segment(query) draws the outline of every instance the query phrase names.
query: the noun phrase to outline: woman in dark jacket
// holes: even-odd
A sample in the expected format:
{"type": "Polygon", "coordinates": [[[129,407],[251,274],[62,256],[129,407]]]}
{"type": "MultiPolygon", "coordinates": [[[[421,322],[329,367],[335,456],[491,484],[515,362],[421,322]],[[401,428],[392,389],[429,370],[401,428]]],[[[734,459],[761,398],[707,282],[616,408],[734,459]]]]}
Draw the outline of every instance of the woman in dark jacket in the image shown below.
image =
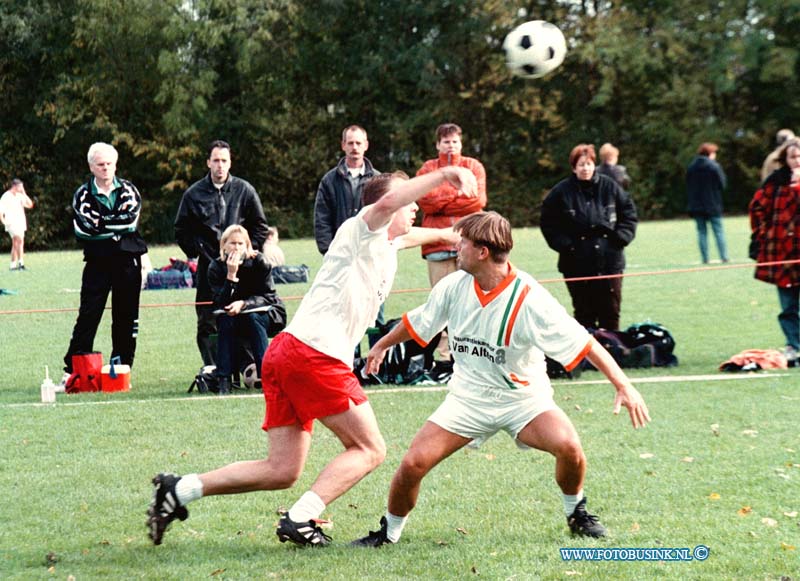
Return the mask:
{"type": "MultiPolygon", "coordinates": [[[[544,199],[541,215],[541,230],[549,246],[559,253],[558,269],[567,278],[621,275],[625,266],[624,249],[634,238],[638,221],[635,205],[629,195],[614,180],[595,172],[595,148],[589,144],[579,144],[571,151],[569,159],[574,174],[557,184],[544,199]]],[[[616,277],[566,282],[573,302],[574,316],[585,327],[618,330],[621,301],[622,277],[616,277]]]]}
{"type": "Polygon", "coordinates": [[[268,339],[282,330],[286,324],[286,310],[275,290],[271,275],[271,267],[262,254],[253,249],[247,230],[239,225],[231,225],[223,232],[220,242],[220,257],[209,264],[208,279],[212,292],[218,328],[216,375],[219,381],[219,394],[230,393],[234,356],[237,340],[248,342],[252,350],[258,370],[268,343],[268,339]]]}

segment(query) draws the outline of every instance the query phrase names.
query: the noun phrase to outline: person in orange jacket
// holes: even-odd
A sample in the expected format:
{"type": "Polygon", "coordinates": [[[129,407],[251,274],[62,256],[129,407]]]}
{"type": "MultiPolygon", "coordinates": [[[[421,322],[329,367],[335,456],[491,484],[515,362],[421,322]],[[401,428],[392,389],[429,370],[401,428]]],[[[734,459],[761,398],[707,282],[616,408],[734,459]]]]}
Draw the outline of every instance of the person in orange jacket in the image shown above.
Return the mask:
{"type": "MultiPolygon", "coordinates": [[[[439,228],[450,227],[463,217],[483,210],[487,204],[486,185],[486,171],[480,161],[474,158],[462,156],[462,129],[455,123],[443,123],[436,128],[438,158],[427,160],[417,172],[417,176],[432,172],[444,166],[453,165],[469,169],[476,177],[478,188],[478,197],[466,197],[448,183],[443,183],[429,192],[416,202],[423,213],[422,227],[431,228],[439,228]]],[[[430,283],[432,287],[445,276],[458,270],[456,263],[456,246],[445,243],[422,245],[422,256],[427,262],[430,283]]],[[[440,362],[438,367],[446,373],[452,369],[447,333],[443,332],[437,350],[437,358],[440,362]]]]}

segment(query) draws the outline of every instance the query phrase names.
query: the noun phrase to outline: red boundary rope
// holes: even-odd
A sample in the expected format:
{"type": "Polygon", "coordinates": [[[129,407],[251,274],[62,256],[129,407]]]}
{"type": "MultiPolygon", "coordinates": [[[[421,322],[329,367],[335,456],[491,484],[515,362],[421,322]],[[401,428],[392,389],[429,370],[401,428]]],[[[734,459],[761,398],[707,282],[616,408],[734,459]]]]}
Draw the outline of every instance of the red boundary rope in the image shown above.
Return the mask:
{"type": "MultiPolygon", "coordinates": [[[[724,270],[765,266],[800,264],[800,259],[785,261],[776,261],[757,263],[726,264],[719,266],[694,267],[656,271],[650,271],[581,277],[563,278],[537,279],[538,283],[546,284],[566,282],[649,276],[654,276],[720,270],[724,270]]],[[[70,312],[77,311],[76,307],[70,308],[11,310],[0,310],[0,315],[12,315],[46,313],[70,312]]],[[[176,302],[172,303],[140,304],[140,308],[159,308],[193,306],[211,305],[211,302],[176,302]]],[[[393,289],[390,294],[396,294],[428,292],[431,288],[415,288],[411,289],[393,289]]],[[[303,295],[295,295],[291,296],[281,296],[282,300],[286,301],[303,299],[303,295]]],[[[110,310],[111,306],[106,306],[104,310],[110,310]]]]}

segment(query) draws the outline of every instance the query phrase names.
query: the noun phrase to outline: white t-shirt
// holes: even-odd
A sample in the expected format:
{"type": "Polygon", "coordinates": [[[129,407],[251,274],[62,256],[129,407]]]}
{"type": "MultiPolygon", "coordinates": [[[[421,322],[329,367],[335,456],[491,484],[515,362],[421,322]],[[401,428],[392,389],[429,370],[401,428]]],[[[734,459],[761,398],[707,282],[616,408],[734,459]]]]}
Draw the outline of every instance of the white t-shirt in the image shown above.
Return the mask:
{"type": "Polygon", "coordinates": [[[16,195],[10,190],[3,193],[2,197],[0,197],[0,212],[3,216],[3,221],[8,231],[21,232],[25,232],[27,228],[27,223],[23,203],[25,199],[25,195],[16,195]]]}
{"type": "Polygon", "coordinates": [[[447,325],[450,349],[455,361],[454,373],[448,387],[454,395],[487,397],[513,395],[524,397],[543,389],[553,391],[546,371],[545,353],[571,370],[588,352],[590,337],[587,331],[569,315],[558,301],[527,273],[517,271],[509,264],[509,275],[490,293],[484,293],[470,274],[460,270],[442,279],[432,290],[427,302],[403,315],[404,324],[418,342],[426,344],[447,325]]]}
{"type": "Polygon", "coordinates": [[[397,268],[397,246],[388,239],[388,223],[377,231],[371,232],[363,217],[368,207],[361,210],[358,215],[345,221],[338,230],[309,291],[305,295],[286,331],[310,347],[352,366],[355,346],[360,342],[368,327],[374,324],[380,306],[386,299],[391,289],[397,268]]]}

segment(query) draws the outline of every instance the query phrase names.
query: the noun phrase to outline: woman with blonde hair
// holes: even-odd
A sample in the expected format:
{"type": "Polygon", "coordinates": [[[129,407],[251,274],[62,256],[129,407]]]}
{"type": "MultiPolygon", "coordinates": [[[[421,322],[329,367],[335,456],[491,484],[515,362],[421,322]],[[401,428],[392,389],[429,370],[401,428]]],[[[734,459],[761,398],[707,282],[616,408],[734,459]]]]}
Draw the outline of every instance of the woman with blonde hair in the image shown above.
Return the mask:
{"type": "Polygon", "coordinates": [[[286,324],[286,309],[275,290],[271,274],[272,269],[262,253],[254,250],[247,230],[239,225],[231,225],[224,231],[220,240],[220,256],[209,265],[208,278],[212,292],[218,328],[216,373],[219,383],[219,394],[225,394],[231,391],[231,377],[237,349],[237,341],[250,346],[256,365],[259,369],[268,344],[268,339],[282,330],[286,324]]]}

